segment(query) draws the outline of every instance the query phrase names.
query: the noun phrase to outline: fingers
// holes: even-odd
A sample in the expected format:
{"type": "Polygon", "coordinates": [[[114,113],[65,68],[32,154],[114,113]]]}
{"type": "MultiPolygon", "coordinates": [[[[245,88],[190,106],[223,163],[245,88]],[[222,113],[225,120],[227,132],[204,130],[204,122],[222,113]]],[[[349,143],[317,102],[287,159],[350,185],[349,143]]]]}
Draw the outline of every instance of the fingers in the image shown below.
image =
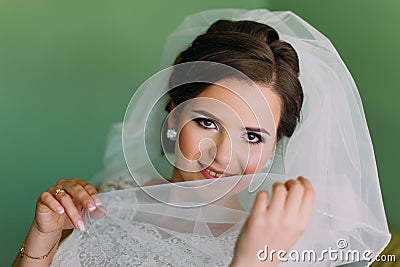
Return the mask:
{"type": "Polygon", "coordinates": [[[95,210],[96,208],[96,201],[90,195],[97,194],[97,190],[90,184],[84,181],[77,178],[73,179],[65,182],[63,182],[58,185],[63,187],[61,188],[64,189],[73,199],[77,204],[83,207],[86,211],[91,212],[95,210]]]}
{"type": "Polygon", "coordinates": [[[51,196],[53,196],[54,200],[58,202],[76,229],[85,230],[85,226],[81,214],[82,208],[89,212],[93,212],[97,209],[96,205],[100,205],[101,203],[99,198],[97,195],[98,193],[94,186],[87,182],[78,178],[74,178],[70,180],[66,180],[62,179],[58,181],[56,185],[48,190],[51,196]],[[62,189],[62,191],[56,193],[56,189],[62,189]]]}
{"type": "Polygon", "coordinates": [[[76,179],[77,183],[81,184],[84,189],[91,195],[99,194],[98,193],[96,189],[93,185],[83,180],[76,178],[75,178],[72,180],[76,179]]]}
{"type": "Polygon", "coordinates": [[[314,201],[314,192],[310,181],[300,176],[297,180],[288,180],[285,184],[279,183],[275,183],[273,186],[271,201],[267,208],[269,212],[269,216],[277,218],[280,220],[286,220],[291,221],[296,220],[299,222],[303,222],[307,223],[312,213],[314,201]]]}
{"type": "Polygon", "coordinates": [[[51,210],[56,213],[60,214],[60,215],[65,213],[65,211],[62,205],[47,191],[44,191],[39,197],[39,203],[38,208],[40,209],[42,205],[43,205],[51,210]]]}
{"type": "Polygon", "coordinates": [[[73,224],[75,228],[84,231],[85,229],[84,222],[83,224],[83,219],[78,208],[75,204],[72,198],[68,193],[64,191],[57,194],[55,197],[61,204],[64,208],[67,216],[68,216],[70,220],[73,224]]]}
{"type": "Polygon", "coordinates": [[[273,185],[271,201],[269,205],[268,209],[271,215],[273,216],[280,213],[284,208],[285,207],[286,197],[288,193],[286,187],[281,183],[276,183],[273,185]]]}
{"type": "Polygon", "coordinates": [[[286,188],[288,192],[286,202],[285,208],[290,212],[294,212],[299,211],[301,206],[302,206],[302,202],[304,190],[303,184],[298,180],[290,180],[285,183],[286,188]]]}
{"type": "Polygon", "coordinates": [[[303,197],[302,200],[302,204],[300,212],[306,216],[310,216],[312,212],[314,204],[314,202],[315,194],[312,186],[309,180],[308,180],[303,177],[299,177],[298,179],[301,183],[303,185],[304,191],[303,197]]]}
{"type": "Polygon", "coordinates": [[[265,191],[260,191],[257,195],[252,209],[252,213],[256,215],[261,214],[266,211],[268,204],[268,193],[265,191]]]}

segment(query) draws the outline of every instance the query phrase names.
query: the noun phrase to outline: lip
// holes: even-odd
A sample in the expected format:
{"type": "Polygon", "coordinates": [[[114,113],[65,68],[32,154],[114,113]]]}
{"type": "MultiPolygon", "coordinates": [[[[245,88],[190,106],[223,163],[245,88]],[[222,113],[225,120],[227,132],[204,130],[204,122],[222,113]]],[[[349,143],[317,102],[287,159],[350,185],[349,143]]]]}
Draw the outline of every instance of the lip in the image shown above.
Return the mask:
{"type": "Polygon", "coordinates": [[[210,166],[207,166],[199,162],[198,163],[200,167],[200,171],[204,177],[206,179],[210,179],[221,178],[223,177],[217,177],[213,176],[204,169],[207,169],[216,173],[217,174],[224,175],[224,177],[228,176],[232,176],[232,174],[228,173],[225,172],[214,168],[210,166]]]}

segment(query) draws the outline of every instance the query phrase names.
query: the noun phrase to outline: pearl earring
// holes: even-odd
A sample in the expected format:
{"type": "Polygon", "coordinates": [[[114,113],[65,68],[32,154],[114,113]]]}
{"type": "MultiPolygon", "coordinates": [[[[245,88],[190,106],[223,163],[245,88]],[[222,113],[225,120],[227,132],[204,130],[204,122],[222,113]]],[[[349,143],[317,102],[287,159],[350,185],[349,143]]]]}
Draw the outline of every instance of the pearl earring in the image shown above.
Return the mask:
{"type": "Polygon", "coordinates": [[[171,141],[176,141],[176,139],[177,133],[175,129],[167,129],[166,134],[167,139],[171,141]]]}

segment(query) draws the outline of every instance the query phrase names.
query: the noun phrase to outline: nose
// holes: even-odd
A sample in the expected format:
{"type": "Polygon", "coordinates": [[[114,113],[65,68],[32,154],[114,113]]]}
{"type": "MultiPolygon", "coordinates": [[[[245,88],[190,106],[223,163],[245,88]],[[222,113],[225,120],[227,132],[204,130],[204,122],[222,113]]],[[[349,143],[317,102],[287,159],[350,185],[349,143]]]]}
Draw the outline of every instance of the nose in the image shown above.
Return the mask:
{"type": "Polygon", "coordinates": [[[214,140],[215,144],[216,145],[211,148],[210,149],[210,155],[218,165],[222,168],[226,168],[229,164],[231,160],[232,156],[232,142],[231,138],[228,133],[225,131],[216,136],[214,140]]]}

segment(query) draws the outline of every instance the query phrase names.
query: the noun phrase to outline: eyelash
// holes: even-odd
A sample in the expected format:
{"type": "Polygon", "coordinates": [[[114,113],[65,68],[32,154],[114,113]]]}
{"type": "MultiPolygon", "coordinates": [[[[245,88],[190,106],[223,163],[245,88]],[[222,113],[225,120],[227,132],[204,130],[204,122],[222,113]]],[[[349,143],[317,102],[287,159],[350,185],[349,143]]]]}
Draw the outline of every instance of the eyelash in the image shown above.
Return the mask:
{"type": "Polygon", "coordinates": [[[217,128],[217,123],[214,121],[206,118],[198,117],[199,118],[194,118],[193,121],[195,121],[199,127],[203,128],[204,129],[213,129],[217,128]],[[216,127],[212,128],[208,127],[204,125],[204,122],[208,122],[213,124],[216,127]]]}
{"type": "MultiPolygon", "coordinates": [[[[193,121],[200,127],[207,130],[212,129],[217,129],[218,127],[216,122],[210,119],[200,117],[198,118],[194,118],[193,121]],[[211,123],[216,127],[208,127],[204,125],[205,122],[210,123],[211,123]]],[[[242,135],[242,136],[249,144],[254,145],[262,143],[265,143],[265,139],[260,135],[256,133],[252,132],[248,132],[242,135]],[[257,138],[258,140],[255,142],[249,141],[248,136],[249,136],[251,135],[257,138]],[[247,138],[245,137],[247,134],[247,138]]]]}
{"type": "Polygon", "coordinates": [[[249,144],[254,145],[262,143],[265,143],[265,139],[260,135],[256,133],[252,132],[248,132],[242,135],[242,137],[246,139],[246,140],[249,144]],[[251,135],[257,138],[259,140],[255,142],[253,142],[248,140],[248,138],[245,138],[246,135],[249,136],[251,135]]]}

